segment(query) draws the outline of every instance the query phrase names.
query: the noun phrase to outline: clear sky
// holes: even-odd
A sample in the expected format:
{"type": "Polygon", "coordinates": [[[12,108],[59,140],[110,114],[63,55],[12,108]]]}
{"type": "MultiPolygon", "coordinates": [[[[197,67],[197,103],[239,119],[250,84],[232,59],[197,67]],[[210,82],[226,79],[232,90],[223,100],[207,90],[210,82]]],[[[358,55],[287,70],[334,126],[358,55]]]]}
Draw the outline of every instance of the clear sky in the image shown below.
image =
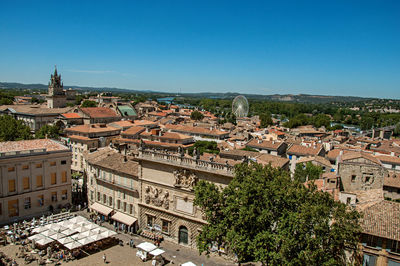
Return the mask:
{"type": "Polygon", "coordinates": [[[0,81],[28,83],[47,83],[56,64],[65,84],[98,87],[113,87],[174,92],[229,92],[272,94],[303,93],[329,95],[346,95],[400,98],[400,1],[365,0],[325,1],[262,1],[206,0],[162,1],[149,0],[135,1],[34,1],[0,0],[0,81]]]}

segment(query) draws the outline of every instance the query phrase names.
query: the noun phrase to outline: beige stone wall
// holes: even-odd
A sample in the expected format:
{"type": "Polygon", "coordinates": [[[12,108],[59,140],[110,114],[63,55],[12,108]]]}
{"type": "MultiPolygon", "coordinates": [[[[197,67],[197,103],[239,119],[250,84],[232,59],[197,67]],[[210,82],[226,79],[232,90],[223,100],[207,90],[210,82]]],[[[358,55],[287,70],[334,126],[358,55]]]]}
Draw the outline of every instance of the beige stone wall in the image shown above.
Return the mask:
{"type": "MultiPolygon", "coordinates": [[[[179,165],[171,165],[144,160],[140,162],[140,179],[142,183],[139,223],[140,228],[144,229],[148,228],[147,223],[147,216],[150,215],[154,216],[155,224],[162,226],[162,220],[170,221],[170,229],[168,233],[163,233],[164,237],[176,243],[179,242],[178,236],[180,226],[185,226],[188,230],[189,246],[195,248],[196,246],[196,239],[202,226],[205,222],[202,218],[202,214],[199,208],[193,204],[195,196],[193,190],[189,188],[176,186],[176,179],[173,171],[182,171],[185,169],[179,165]]],[[[193,174],[197,177],[197,180],[205,180],[214,183],[223,187],[229,183],[232,177],[214,174],[214,173],[190,169],[186,169],[188,175],[193,174]]]]}
{"type": "Polygon", "coordinates": [[[105,169],[89,164],[86,165],[86,170],[88,181],[88,193],[89,205],[90,205],[96,202],[111,208],[116,211],[124,213],[138,219],[139,215],[139,211],[138,204],[140,200],[139,196],[140,190],[140,185],[137,178],[132,177],[114,172],[112,169],[105,169]],[[132,205],[132,211],[131,213],[130,205],[132,205]],[[105,201],[103,200],[105,195],[105,201]]]}
{"type": "Polygon", "coordinates": [[[182,226],[186,227],[188,231],[188,242],[187,246],[193,248],[197,248],[196,240],[201,230],[203,223],[193,220],[183,218],[182,216],[173,212],[168,212],[164,210],[160,210],[154,207],[144,205],[140,205],[140,209],[139,228],[147,228],[147,219],[148,215],[153,216],[155,225],[162,226],[163,220],[169,222],[169,228],[168,232],[163,232],[164,238],[175,243],[179,243],[178,235],[179,233],[179,228],[182,226]]]}
{"type": "Polygon", "coordinates": [[[0,160],[0,185],[1,189],[0,194],[0,223],[5,223],[15,219],[40,213],[46,211],[51,204],[55,209],[59,206],[64,206],[71,202],[71,173],[70,169],[71,163],[71,152],[63,152],[59,153],[42,154],[31,156],[25,156],[10,158],[5,158],[0,160]],[[13,206],[18,210],[16,216],[12,216],[9,212],[9,202],[18,200],[18,205],[13,206]],[[15,191],[10,191],[10,180],[14,180],[15,184],[15,191]],[[51,180],[52,173],[56,175],[56,183],[52,185],[51,180]],[[37,176],[42,176],[42,187],[37,181],[37,176]],[[39,196],[43,196],[44,201],[41,207],[39,203],[39,196]],[[62,176],[65,171],[66,175],[66,182],[62,182],[62,176]],[[67,191],[67,198],[63,199],[62,191],[67,191]],[[30,207],[25,203],[28,198],[30,199],[30,207]],[[54,192],[57,194],[56,198],[51,198],[54,192]]]}
{"type": "Polygon", "coordinates": [[[377,164],[373,164],[369,161],[362,158],[352,160],[348,160],[344,163],[340,163],[338,167],[338,175],[340,176],[344,191],[352,191],[363,190],[376,189],[383,188],[383,182],[384,178],[387,174],[387,170],[381,166],[377,164]]]}

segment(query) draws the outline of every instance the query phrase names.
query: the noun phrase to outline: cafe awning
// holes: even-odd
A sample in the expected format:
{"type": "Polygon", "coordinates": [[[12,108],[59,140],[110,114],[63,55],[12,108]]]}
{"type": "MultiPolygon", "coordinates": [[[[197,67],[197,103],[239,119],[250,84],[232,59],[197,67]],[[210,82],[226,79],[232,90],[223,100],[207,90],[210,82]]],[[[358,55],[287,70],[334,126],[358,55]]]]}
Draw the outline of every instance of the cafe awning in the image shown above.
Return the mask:
{"type": "Polygon", "coordinates": [[[128,215],[124,214],[120,212],[116,212],[111,218],[126,225],[130,226],[136,222],[137,220],[137,219],[128,215]]]}
{"type": "Polygon", "coordinates": [[[97,203],[92,204],[90,207],[90,209],[94,210],[104,215],[108,216],[112,211],[112,209],[108,207],[103,205],[96,202],[97,203]]]}

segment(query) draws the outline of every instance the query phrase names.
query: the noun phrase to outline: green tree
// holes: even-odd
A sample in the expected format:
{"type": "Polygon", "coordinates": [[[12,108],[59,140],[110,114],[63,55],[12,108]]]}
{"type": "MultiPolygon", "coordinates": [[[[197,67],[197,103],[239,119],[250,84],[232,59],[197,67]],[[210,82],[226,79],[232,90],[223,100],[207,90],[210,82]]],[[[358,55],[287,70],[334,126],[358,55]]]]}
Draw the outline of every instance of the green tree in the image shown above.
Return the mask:
{"type": "Polygon", "coordinates": [[[0,141],[9,141],[22,140],[31,139],[32,137],[31,131],[29,127],[21,120],[17,120],[12,117],[8,115],[2,115],[4,116],[0,116],[0,141]]]}
{"type": "Polygon", "coordinates": [[[314,119],[313,125],[318,128],[319,128],[323,126],[326,128],[328,128],[330,125],[330,120],[329,116],[328,116],[324,114],[319,114],[315,116],[314,119]]]}
{"type": "Polygon", "coordinates": [[[202,120],[204,117],[204,115],[200,112],[196,110],[192,112],[190,116],[192,120],[202,120]]]}
{"type": "Polygon", "coordinates": [[[264,113],[259,116],[260,120],[260,126],[261,128],[265,128],[268,127],[268,126],[273,124],[273,121],[271,117],[271,114],[267,113],[264,113]]]}
{"type": "Polygon", "coordinates": [[[194,150],[195,147],[199,153],[200,152],[201,156],[204,152],[209,153],[217,154],[220,152],[217,142],[213,141],[196,141],[194,145],[188,148],[188,151],[190,155],[192,155],[194,150]]]}
{"type": "Polygon", "coordinates": [[[372,129],[372,128],[374,125],[374,121],[373,117],[369,116],[364,116],[361,118],[360,125],[362,130],[367,130],[372,129]]]}
{"type": "Polygon", "coordinates": [[[310,162],[305,163],[307,164],[301,163],[297,164],[295,169],[294,176],[295,179],[302,183],[306,182],[308,180],[313,180],[318,179],[322,175],[323,171],[322,167],[315,165],[310,162]]]}
{"type": "Polygon", "coordinates": [[[97,107],[97,103],[94,101],[88,100],[84,100],[81,106],[82,107],[84,108],[89,107],[97,107]]]}
{"type": "Polygon", "coordinates": [[[348,208],[345,204],[335,201],[330,194],[316,190],[316,186],[312,185],[307,188],[297,180],[292,180],[288,172],[283,170],[251,162],[235,165],[235,175],[232,181],[224,188],[218,187],[214,184],[201,180],[195,187],[195,198],[194,203],[201,208],[207,221],[197,239],[197,245],[200,253],[208,253],[211,245],[216,244],[223,247],[237,255],[240,262],[255,261],[268,265],[346,265],[345,249],[353,253],[354,258],[357,252],[360,229],[358,211],[348,208]]]}
{"type": "Polygon", "coordinates": [[[36,138],[43,139],[47,137],[48,138],[54,139],[58,139],[61,132],[60,128],[56,125],[51,125],[45,124],[47,125],[42,126],[36,134],[36,138]]]}
{"type": "Polygon", "coordinates": [[[396,136],[400,136],[400,123],[397,123],[397,124],[393,132],[393,135],[396,136]]]}

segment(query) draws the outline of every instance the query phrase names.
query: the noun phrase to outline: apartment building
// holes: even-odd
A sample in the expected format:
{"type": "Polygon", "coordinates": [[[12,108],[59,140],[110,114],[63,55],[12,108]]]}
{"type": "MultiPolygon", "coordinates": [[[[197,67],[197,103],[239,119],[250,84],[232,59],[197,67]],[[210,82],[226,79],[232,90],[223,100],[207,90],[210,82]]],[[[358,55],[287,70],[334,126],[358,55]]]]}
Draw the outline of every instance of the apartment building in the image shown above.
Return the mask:
{"type": "Polygon", "coordinates": [[[117,128],[104,124],[85,124],[65,129],[65,131],[69,140],[69,144],[72,150],[72,161],[71,166],[72,170],[76,171],[83,172],[85,167],[85,162],[83,154],[87,151],[92,150],[109,145],[113,138],[120,135],[121,129],[117,128]]]}
{"type": "Polygon", "coordinates": [[[40,139],[36,140],[10,141],[0,143],[0,223],[7,223],[25,217],[36,215],[59,208],[61,208],[71,203],[71,152],[67,147],[55,141],[48,139],[40,139]]]}

